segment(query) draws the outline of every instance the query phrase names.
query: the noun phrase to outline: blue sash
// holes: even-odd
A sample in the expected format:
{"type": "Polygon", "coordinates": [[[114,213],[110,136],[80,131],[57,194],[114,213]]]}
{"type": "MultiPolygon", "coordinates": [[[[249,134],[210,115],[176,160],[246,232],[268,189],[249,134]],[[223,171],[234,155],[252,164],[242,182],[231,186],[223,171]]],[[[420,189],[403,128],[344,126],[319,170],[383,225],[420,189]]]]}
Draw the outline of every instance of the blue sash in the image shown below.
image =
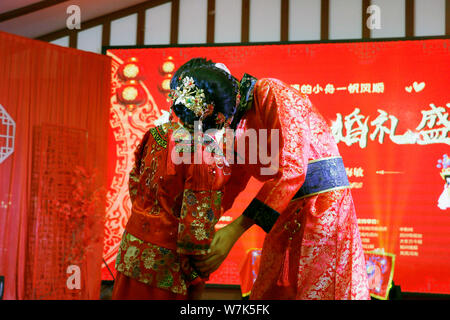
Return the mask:
{"type": "Polygon", "coordinates": [[[350,187],[343,161],[341,157],[331,157],[323,159],[313,160],[308,163],[306,178],[304,183],[293,199],[293,200],[329,191],[340,189],[348,188],[350,187]]]}

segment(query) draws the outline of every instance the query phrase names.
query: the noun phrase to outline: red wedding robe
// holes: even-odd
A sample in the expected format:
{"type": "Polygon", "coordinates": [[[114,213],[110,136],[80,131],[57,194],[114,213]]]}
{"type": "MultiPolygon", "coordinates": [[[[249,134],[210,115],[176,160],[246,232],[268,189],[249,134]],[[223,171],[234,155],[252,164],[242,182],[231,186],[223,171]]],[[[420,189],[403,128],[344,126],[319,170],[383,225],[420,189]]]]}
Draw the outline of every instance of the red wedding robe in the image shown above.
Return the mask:
{"type": "Polygon", "coordinates": [[[348,188],[330,191],[298,199],[292,199],[304,182],[309,161],[313,160],[339,156],[339,152],[329,127],[324,119],[306,96],[280,81],[273,79],[261,79],[256,82],[253,93],[253,105],[245,114],[238,127],[236,135],[236,146],[250,129],[276,129],[280,130],[279,167],[275,175],[263,176],[260,170],[263,165],[233,165],[231,182],[226,187],[224,203],[226,207],[230,206],[237,192],[246,185],[251,175],[265,182],[256,198],[271,210],[276,210],[280,215],[266,237],[263,246],[258,277],[253,286],[250,299],[370,299],[364,256],[351,192],[348,188]]]}
{"type": "Polygon", "coordinates": [[[129,186],[132,205],[131,214],[122,239],[116,262],[118,274],[113,292],[113,299],[187,299],[188,286],[200,280],[189,261],[189,256],[205,254],[209,248],[214,232],[214,226],[220,217],[223,188],[228,176],[224,174],[223,164],[216,164],[220,157],[214,155],[208,147],[202,144],[197,144],[197,150],[201,151],[203,162],[196,164],[194,160],[194,146],[192,137],[177,124],[173,124],[177,130],[171,131],[169,123],[150,129],[144,136],[135,153],[135,164],[130,174],[129,186]],[[184,163],[175,164],[171,159],[174,154],[186,156],[184,163]]]}

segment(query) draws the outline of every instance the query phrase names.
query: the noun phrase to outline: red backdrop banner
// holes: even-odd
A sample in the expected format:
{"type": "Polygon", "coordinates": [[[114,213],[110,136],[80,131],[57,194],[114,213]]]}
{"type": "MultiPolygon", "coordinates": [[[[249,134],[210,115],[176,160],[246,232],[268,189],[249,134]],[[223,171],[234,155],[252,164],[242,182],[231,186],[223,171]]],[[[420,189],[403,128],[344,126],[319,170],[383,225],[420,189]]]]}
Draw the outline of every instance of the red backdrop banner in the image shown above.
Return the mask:
{"type": "MultiPolygon", "coordinates": [[[[450,39],[428,39],[426,40],[253,45],[245,46],[194,46],[108,49],[107,54],[113,58],[109,146],[110,166],[108,175],[110,186],[108,201],[106,228],[107,236],[104,256],[112,267],[122,232],[130,213],[126,182],[132,161],[132,151],[144,133],[169,107],[167,100],[167,83],[176,68],[193,57],[205,57],[225,64],[238,79],[245,72],[258,78],[271,77],[280,79],[306,94],[328,120],[343,157],[355,202],[364,249],[396,255],[394,282],[400,285],[403,291],[438,293],[450,293],[450,211],[448,205],[448,190],[441,174],[450,151],[449,123],[448,76],[450,69],[450,39]],[[117,100],[117,91],[124,92],[130,80],[122,77],[123,70],[133,71],[141,91],[133,96],[141,103],[128,105],[122,100],[117,100]],[[145,98],[137,99],[139,93],[145,92],[145,98]]],[[[221,268],[211,276],[211,282],[221,284],[240,284],[239,275],[247,250],[262,247],[264,233],[257,227],[253,227],[235,246],[221,268]]],[[[225,213],[217,226],[223,226],[234,219],[259,188],[258,184],[252,182],[240,197],[244,202],[225,213]]],[[[103,277],[108,278],[108,272],[104,268],[103,277]]]]}
{"type": "Polygon", "coordinates": [[[4,299],[99,299],[102,257],[104,205],[101,200],[101,189],[106,184],[107,143],[111,73],[111,59],[105,56],[62,47],[9,34],[0,32],[0,229],[0,275],[5,276],[4,299]]]}

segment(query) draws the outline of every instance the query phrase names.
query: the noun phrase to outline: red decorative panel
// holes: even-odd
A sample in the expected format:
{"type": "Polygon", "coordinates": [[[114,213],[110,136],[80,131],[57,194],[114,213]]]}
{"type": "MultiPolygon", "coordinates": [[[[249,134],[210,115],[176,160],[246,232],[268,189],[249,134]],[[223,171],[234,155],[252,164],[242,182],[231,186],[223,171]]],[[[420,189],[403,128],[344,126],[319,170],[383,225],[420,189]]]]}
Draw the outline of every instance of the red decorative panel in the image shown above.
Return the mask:
{"type": "Polygon", "coordinates": [[[89,278],[94,271],[91,266],[98,265],[98,274],[100,270],[102,249],[103,231],[102,194],[101,190],[95,189],[95,173],[86,169],[86,160],[88,156],[88,140],[87,131],[54,126],[41,126],[34,129],[30,216],[28,222],[28,228],[26,272],[26,299],[89,299],[93,298],[89,289],[89,278]]]}

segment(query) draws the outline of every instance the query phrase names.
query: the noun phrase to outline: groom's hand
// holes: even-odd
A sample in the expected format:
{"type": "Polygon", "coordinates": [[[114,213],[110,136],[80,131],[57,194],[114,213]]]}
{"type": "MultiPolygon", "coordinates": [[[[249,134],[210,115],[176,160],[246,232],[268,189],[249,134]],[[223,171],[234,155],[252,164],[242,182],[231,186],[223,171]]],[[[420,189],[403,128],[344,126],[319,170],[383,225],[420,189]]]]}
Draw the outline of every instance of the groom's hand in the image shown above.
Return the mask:
{"type": "Polygon", "coordinates": [[[211,243],[210,247],[210,251],[208,254],[194,257],[193,262],[196,270],[202,274],[208,275],[217,270],[228,255],[232,247],[239,237],[234,231],[232,225],[227,225],[216,232],[211,243]]]}
{"type": "Polygon", "coordinates": [[[209,253],[205,255],[193,257],[193,263],[198,272],[205,275],[208,275],[217,270],[228,255],[233,246],[243,233],[252,226],[255,222],[251,219],[243,215],[242,215],[226,226],[218,230],[215,234],[211,243],[209,253]]]}

